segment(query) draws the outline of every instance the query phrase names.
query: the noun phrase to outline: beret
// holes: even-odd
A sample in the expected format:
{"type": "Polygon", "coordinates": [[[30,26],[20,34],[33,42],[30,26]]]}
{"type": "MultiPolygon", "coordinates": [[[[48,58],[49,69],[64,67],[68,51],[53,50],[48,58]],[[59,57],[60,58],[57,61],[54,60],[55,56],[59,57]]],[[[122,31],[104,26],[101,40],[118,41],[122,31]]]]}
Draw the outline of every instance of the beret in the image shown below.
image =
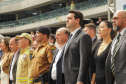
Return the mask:
{"type": "Polygon", "coordinates": [[[43,34],[50,34],[51,33],[51,29],[49,27],[45,26],[41,26],[37,28],[37,31],[43,34]]]}

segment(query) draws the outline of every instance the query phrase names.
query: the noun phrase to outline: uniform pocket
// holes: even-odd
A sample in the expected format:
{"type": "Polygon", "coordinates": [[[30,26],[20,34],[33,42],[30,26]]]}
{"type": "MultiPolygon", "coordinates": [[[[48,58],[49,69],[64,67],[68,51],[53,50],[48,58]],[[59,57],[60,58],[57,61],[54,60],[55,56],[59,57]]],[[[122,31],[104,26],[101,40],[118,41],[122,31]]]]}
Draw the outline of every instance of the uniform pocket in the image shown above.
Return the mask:
{"type": "Polygon", "coordinates": [[[42,57],[37,57],[37,62],[40,63],[42,62],[42,57]]]}

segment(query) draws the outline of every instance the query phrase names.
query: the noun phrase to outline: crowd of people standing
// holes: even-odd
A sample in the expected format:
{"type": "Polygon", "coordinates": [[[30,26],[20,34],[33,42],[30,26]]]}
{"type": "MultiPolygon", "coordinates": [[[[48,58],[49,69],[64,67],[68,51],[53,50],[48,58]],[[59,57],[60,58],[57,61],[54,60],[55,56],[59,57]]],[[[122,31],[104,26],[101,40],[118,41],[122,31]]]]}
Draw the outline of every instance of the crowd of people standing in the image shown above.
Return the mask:
{"type": "Polygon", "coordinates": [[[23,33],[21,34],[11,38],[6,36],[5,37],[1,35],[0,38],[0,68],[1,66],[0,73],[1,80],[0,83],[3,84],[126,84],[125,76],[126,66],[125,49],[126,41],[125,36],[126,28],[126,11],[122,10],[116,12],[113,17],[113,21],[112,22],[110,21],[104,20],[99,23],[98,32],[98,37],[96,34],[96,25],[93,23],[89,23],[85,25],[84,24],[84,28],[82,28],[83,19],[83,15],[80,11],[74,10],[70,10],[67,17],[66,23],[66,27],[62,27],[58,29],[57,30],[55,35],[51,34],[51,29],[47,26],[41,26],[36,29],[36,34],[31,33],[33,34],[23,33]],[[102,39],[98,39],[99,36],[102,39]]]}

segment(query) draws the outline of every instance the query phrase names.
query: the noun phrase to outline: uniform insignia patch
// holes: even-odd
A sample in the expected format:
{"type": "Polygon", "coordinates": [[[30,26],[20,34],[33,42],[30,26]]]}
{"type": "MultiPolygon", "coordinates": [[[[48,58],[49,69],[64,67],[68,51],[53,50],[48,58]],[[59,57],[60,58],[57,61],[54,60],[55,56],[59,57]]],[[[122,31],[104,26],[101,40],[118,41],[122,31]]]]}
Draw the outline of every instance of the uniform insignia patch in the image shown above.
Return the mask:
{"type": "Polygon", "coordinates": [[[55,47],[51,47],[52,53],[53,55],[55,52],[55,47]]]}

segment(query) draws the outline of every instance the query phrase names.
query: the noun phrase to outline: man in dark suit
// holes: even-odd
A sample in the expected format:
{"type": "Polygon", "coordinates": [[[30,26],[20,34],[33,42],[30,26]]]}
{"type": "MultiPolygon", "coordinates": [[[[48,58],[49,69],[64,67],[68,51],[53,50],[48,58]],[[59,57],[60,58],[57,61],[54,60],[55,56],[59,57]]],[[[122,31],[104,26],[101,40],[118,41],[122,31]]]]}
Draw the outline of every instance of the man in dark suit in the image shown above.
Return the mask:
{"type": "Polygon", "coordinates": [[[19,54],[19,49],[17,41],[19,41],[14,37],[12,38],[11,38],[9,42],[9,46],[11,51],[15,53],[14,54],[12,58],[9,70],[9,84],[16,84],[16,74],[17,66],[17,62],[19,54]]]}
{"type": "Polygon", "coordinates": [[[91,84],[95,84],[95,74],[96,76],[95,72],[96,68],[94,59],[94,55],[96,51],[97,45],[101,43],[98,39],[96,35],[96,27],[94,23],[88,23],[87,25],[86,23],[83,29],[91,38],[92,40],[92,47],[90,61],[90,70],[89,68],[90,74],[91,84]]]}
{"type": "Polygon", "coordinates": [[[126,84],[126,11],[124,10],[120,10],[122,11],[118,11],[114,14],[113,19],[113,29],[117,30],[117,32],[118,30],[117,35],[112,42],[112,43],[108,56],[106,60],[106,84],[126,84]]]}
{"type": "Polygon", "coordinates": [[[65,80],[61,80],[62,78],[62,74],[58,74],[61,73],[62,73],[62,56],[61,58],[63,51],[64,45],[68,39],[68,38],[70,34],[69,30],[66,28],[59,28],[56,33],[56,38],[55,36],[56,40],[56,41],[58,45],[58,47],[55,51],[55,52],[52,63],[51,62],[49,73],[49,82],[47,83],[52,84],[65,84],[64,81],[65,80]]]}
{"type": "Polygon", "coordinates": [[[63,61],[62,72],[64,75],[65,80],[65,84],[90,84],[88,69],[89,71],[89,60],[91,53],[91,48],[92,44],[90,36],[84,32],[81,28],[83,20],[83,14],[80,12],[76,10],[70,10],[68,15],[67,18],[66,22],[66,26],[71,32],[71,34],[68,41],[67,42],[64,49],[63,57],[63,61]]]}

